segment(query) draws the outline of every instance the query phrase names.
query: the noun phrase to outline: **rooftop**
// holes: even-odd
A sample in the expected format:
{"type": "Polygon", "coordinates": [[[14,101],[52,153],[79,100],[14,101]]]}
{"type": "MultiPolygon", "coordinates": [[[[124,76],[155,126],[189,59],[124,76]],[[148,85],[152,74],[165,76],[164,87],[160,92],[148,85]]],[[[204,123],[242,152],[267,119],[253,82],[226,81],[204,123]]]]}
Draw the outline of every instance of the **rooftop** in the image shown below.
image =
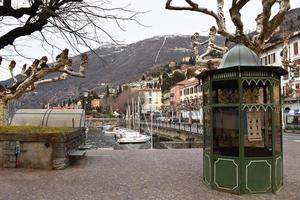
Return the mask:
{"type": "Polygon", "coordinates": [[[196,77],[192,77],[192,78],[181,81],[175,84],[176,85],[183,85],[198,84],[199,83],[198,79],[196,77]]]}
{"type": "Polygon", "coordinates": [[[237,44],[227,52],[223,57],[218,69],[231,67],[238,66],[260,66],[262,65],[259,58],[258,57],[253,51],[245,46],[240,44],[237,44]]]}

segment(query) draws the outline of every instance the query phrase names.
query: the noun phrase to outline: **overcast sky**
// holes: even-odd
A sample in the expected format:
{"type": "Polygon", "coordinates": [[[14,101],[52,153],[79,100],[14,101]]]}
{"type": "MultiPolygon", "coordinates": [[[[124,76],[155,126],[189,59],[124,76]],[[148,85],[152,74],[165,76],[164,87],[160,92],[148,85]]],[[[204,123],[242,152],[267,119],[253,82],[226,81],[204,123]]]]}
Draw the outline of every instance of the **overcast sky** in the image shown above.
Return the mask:
{"type": "MultiPolygon", "coordinates": [[[[116,24],[105,24],[104,27],[117,40],[127,44],[158,35],[191,35],[195,32],[199,32],[200,35],[207,35],[209,28],[216,23],[213,18],[209,16],[195,12],[187,11],[174,11],[165,9],[165,0],[111,0],[113,5],[118,6],[124,6],[129,5],[129,9],[140,11],[149,11],[139,17],[139,21],[148,27],[141,26],[133,22],[127,23],[127,22],[120,24],[126,31],[121,30],[114,25],[116,24]]],[[[255,18],[262,11],[261,0],[252,0],[242,9],[242,19],[244,23],[245,30],[255,30],[255,18]]],[[[44,55],[47,55],[51,60],[51,55],[40,48],[40,43],[35,42],[25,41],[26,45],[19,50],[27,56],[30,57],[39,58],[44,55]]],[[[228,10],[232,1],[225,0],[225,6],[224,10],[228,29],[234,32],[234,28],[230,20],[228,10]]],[[[9,73],[6,66],[8,61],[4,61],[0,68],[0,81],[9,78],[9,73]]],[[[216,10],[216,1],[210,0],[198,0],[199,5],[203,7],[203,5],[212,10],[216,10]]],[[[15,58],[18,64],[15,74],[19,73],[22,65],[26,62],[28,64],[33,62],[19,57],[15,58]]],[[[291,0],[291,9],[300,7],[300,0],[291,0]]],[[[174,0],[174,5],[182,5],[183,0],[174,0]]],[[[1,55],[7,54],[7,52],[0,51],[1,55]]],[[[87,51],[86,47],[80,50],[87,51]]],[[[275,11],[279,10],[275,8],[275,11]]],[[[61,41],[57,41],[59,44],[61,41]]]]}

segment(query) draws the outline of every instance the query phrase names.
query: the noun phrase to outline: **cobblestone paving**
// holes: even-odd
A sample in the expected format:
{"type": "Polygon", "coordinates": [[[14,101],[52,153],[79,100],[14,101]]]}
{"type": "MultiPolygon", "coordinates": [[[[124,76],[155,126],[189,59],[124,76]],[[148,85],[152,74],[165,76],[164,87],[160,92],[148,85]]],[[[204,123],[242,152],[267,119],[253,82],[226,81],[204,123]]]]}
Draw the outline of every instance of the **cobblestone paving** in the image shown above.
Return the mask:
{"type": "Polygon", "coordinates": [[[66,199],[71,200],[75,199],[82,200],[94,199],[101,200],[185,200],[212,199],[220,200],[239,199],[258,199],[265,200],[276,199],[293,200],[300,199],[300,148],[299,143],[285,139],[284,144],[285,155],[284,160],[284,188],[276,194],[248,195],[234,195],[211,190],[206,187],[202,181],[202,149],[164,150],[98,150],[90,151],[84,159],[78,161],[66,170],[56,171],[24,169],[0,169],[0,199],[7,200],[14,199],[27,200],[54,199],[61,200],[66,199]]]}

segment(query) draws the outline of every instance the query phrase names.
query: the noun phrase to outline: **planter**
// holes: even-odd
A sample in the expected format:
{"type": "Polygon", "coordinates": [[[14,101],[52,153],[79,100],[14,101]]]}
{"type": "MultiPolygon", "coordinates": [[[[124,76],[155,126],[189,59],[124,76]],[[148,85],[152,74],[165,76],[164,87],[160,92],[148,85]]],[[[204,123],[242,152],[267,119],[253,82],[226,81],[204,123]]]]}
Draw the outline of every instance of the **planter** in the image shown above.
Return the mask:
{"type": "Polygon", "coordinates": [[[54,169],[63,169],[67,167],[70,163],[70,157],[67,153],[78,148],[82,144],[84,143],[85,137],[85,133],[79,129],[73,132],[53,133],[0,133],[0,167],[6,167],[13,168],[17,167],[26,168],[54,169]]]}

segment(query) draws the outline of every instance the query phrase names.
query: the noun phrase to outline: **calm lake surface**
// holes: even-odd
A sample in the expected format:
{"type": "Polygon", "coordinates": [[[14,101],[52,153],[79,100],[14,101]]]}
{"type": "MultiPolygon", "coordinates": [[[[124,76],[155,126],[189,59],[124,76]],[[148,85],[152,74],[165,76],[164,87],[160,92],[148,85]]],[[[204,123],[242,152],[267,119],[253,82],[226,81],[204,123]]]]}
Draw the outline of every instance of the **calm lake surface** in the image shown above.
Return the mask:
{"type": "MultiPolygon", "coordinates": [[[[112,148],[116,150],[136,149],[149,149],[152,147],[151,146],[150,142],[145,143],[131,144],[121,144],[117,143],[114,137],[114,134],[105,134],[100,130],[102,129],[89,129],[87,136],[87,140],[86,144],[91,145],[92,145],[92,148],[112,148]]],[[[160,145],[160,144],[157,137],[154,137],[153,140],[154,141],[153,148],[158,149],[164,148],[160,145]]]]}

